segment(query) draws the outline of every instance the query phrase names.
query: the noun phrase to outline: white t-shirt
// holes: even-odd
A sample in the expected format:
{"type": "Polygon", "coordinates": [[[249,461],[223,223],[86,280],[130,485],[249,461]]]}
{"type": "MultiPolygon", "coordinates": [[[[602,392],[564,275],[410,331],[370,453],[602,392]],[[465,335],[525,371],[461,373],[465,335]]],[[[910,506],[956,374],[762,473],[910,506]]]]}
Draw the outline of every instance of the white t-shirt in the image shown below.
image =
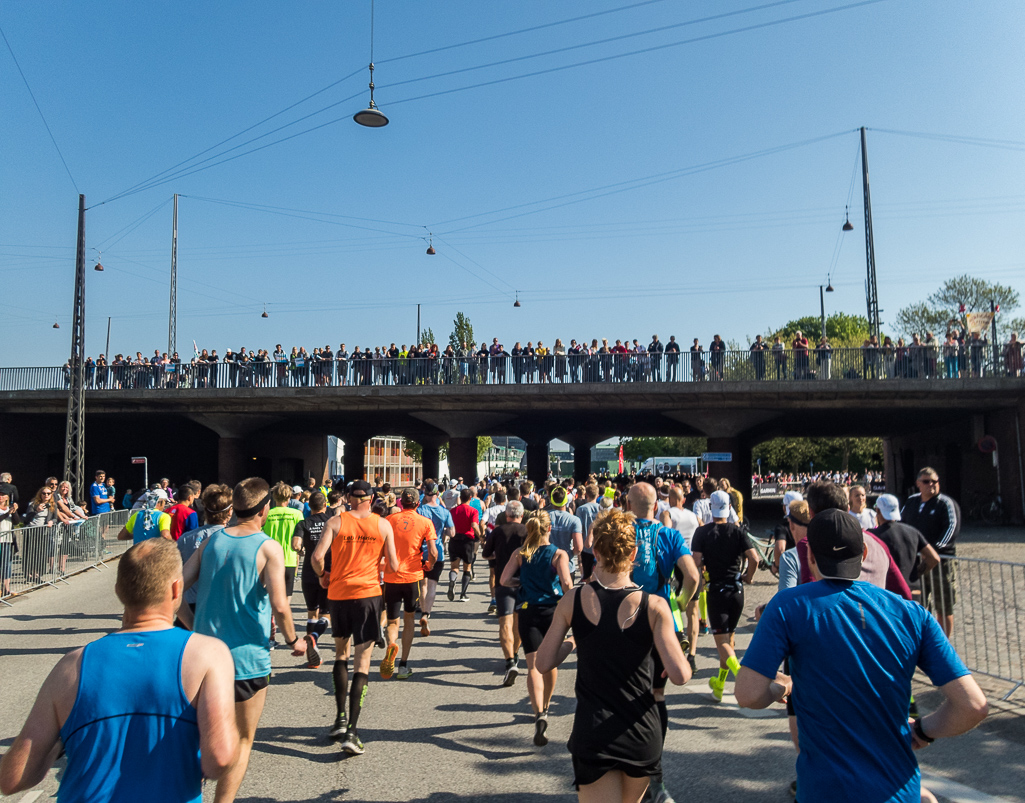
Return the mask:
{"type": "Polygon", "coordinates": [[[684,542],[689,550],[694,532],[700,524],[696,515],[690,511],[684,508],[674,507],[668,509],[672,524],[672,528],[680,532],[683,537],[684,542]]]}
{"type": "Polygon", "coordinates": [[[441,498],[442,504],[449,510],[453,509],[460,504],[460,490],[456,488],[450,488],[443,492],[441,498]]]}
{"type": "Polygon", "coordinates": [[[858,520],[863,530],[871,529],[877,526],[875,511],[867,507],[858,514],[857,514],[852,511],[847,511],[858,520]]]}
{"type": "Polygon", "coordinates": [[[488,532],[496,526],[496,520],[499,514],[505,511],[507,505],[505,504],[491,506],[485,511],[484,524],[488,532]]]}

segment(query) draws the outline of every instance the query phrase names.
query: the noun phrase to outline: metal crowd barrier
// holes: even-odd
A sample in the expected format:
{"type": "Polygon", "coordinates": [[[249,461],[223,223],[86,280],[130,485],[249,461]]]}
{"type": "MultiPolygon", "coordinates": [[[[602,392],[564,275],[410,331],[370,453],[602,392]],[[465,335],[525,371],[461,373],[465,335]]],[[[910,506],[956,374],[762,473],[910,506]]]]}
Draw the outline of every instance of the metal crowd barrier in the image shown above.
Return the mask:
{"type": "MultiPolygon", "coordinates": [[[[967,380],[996,377],[1020,377],[1023,373],[1011,363],[993,362],[991,349],[971,347],[945,357],[941,349],[918,347],[902,351],[858,348],[801,351],[797,350],[733,351],[665,353],[523,356],[445,356],[434,358],[393,358],[380,353],[329,360],[308,356],[299,360],[97,366],[87,363],[85,381],[88,390],[143,390],[270,387],[405,386],[430,385],[627,383],[851,380],[872,381],[903,380],[967,380]]],[[[41,368],[0,368],[0,391],[65,390],[70,386],[70,370],[66,367],[41,368]]]]}
{"type": "Polygon", "coordinates": [[[0,583],[0,604],[11,605],[6,599],[46,585],[56,587],[65,577],[102,565],[107,561],[121,555],[132,545],[132,541],[118,541],[116,536],[128,519],[131,511],[120,510],[93,516],[74,524],[55,523],[51,526],[23,527],[0,533],[0,583]]]}
{"type": "Polygon", "coordinates": [[[951,642],[970,670],[1014,684],[1004,700],[1025,684],[1025,650],[1022,639],[1025,634],[1025,564],[981,559],[941,556],[941,564],[922,578],[923,604],[942,618],[948,615],[953,615],[951,642]]]}

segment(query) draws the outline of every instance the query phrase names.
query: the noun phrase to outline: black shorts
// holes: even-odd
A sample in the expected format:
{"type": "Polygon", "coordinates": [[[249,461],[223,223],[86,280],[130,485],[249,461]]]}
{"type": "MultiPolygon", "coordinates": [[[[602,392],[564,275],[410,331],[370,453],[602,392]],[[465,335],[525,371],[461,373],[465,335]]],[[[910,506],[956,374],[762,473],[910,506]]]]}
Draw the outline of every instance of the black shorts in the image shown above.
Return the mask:
{"type": "Polygon", "coordinates": [[[518,595],[517,589],[507,587],[500,584],[496,584],[495,589],[495,597],[497,609],[497,616],[502,617],[512,615],[515,611],[518,595]]]}
{"type": "Polygon", "coordinates": [[[556,605],[530,605],[518,608],[518,628],[525,655],[535,653],[540,646],[552,622],[556,605]]]}
{"type": "Polygon", "coordinates": [[[318,610],[321,616],[327,613],[329,608],[329,602],[326,589],[321,586],[319,578],[311,572],[309,575],[303,575],[301,579],[301,587],[307,611],[318,610]]]}
{"type": "Polygon", "coordinates": [[[354,644],[361,644],[378,640],[380,633],[380,617],[382,606],[382,596],[346,600],[329,600],[332,634],[335,639],[351,639],[354,644]]]}
{"type": "Polygon", "coordinates": [[[285,567],[285,585],[286,595],[289,599],[292,595],[294,590],[294,581],[297,569],[297,567],[294,566],[290,567],[285,567]]]}
{"type": "Polygon", "coordinates": [[[445,561],[439,558],[435,563],[434,567],[430,570],[424,569],[425,576],[425,580],[432,580],[436,582],[440,581],[441,576],[445,566],[445,561]]]}
{"type": "Polygon", "coordinates": [[[476,541],[466,536],[456,535],[449,541],[449,561],[459,560],[471,565],[474,562],[476,550],[476,541]]]}
{"type": "Polygon", "coordinates": [[[421,580],[409,583],[384,583],[384,601],[388,620],[394,620],[399,618],[400,608],[405,613],[414,613],[420,596],[421,588],[421,580]]]}
{"type": "Polygon", "coordinates": [[[580,556],[581,579],[585,580],[591,576],[595,563],[594,553],[582,552],[580,556]]]}
{"type": "Polygon", "coordinates": [[[632,778],[653,777],[659,777],[662,772],[660,759],[648,765],[641,766],[608,759],[583,760],[575,755],[572,758],[574,773],[574,784],[578,790],[581,786],[593,784],[599,780],[607,773],[611,771],[620,771],[632,778]]]}
{"type": "Polygon", "coordinates": [[[708,625],[712,634],[726,634],[735,632],[744,607],[744,596],[743,587],[738,584],[726,584],[722,585],[710,583],[707,588],[707,607],[708,625]]]}
{"type": "Polygon", "coordinates": [[[268,687],[270,675],[266,676],[248,679],[236,679],[234,683],[235,695],[235,703],[243,702],[248,700],[255,696],[259,691],[268,687]]]}

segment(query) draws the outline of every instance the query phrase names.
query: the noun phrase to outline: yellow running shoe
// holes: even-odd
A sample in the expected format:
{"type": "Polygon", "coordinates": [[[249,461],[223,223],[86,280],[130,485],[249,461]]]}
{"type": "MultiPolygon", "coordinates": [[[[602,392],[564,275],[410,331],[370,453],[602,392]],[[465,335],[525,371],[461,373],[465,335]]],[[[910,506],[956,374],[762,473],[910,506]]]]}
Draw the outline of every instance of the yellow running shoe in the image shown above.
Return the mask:
{"type": "Polygon", "coordinates": [[[398,651],[398,644],[392,643],[387,646],[385,655],[380,666],[380,674],[383,680],[389,679],[393,676],[395,668],[395,661],[398,651]]]}
{"type": "Polygon", "coordinates": [[[708,682],[710,687],[712,690],[712,694],[716,701],[721,702],[723,697],[725,683],[721,681],[716,677],[711,677],[708,682]]]}

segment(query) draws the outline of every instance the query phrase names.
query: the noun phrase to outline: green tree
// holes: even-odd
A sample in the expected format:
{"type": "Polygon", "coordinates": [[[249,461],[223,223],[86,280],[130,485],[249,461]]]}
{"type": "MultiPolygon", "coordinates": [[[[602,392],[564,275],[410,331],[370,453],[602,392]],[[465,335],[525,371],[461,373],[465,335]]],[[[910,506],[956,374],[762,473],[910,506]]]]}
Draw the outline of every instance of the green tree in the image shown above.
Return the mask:
{"type": "Polygon", "coordinates": [[[961,329],[967,328],[967,313],[989,311],[991,301],[1000,305],[1002,314],[1009,314],[1019,306],[1019,293],[1011,287],[990,282],[968,275],[962,275],[948,280],[924,302],[914,303],[900,310],[896,317],[896,326],[901,333],[909,337],[916,332],[923,335],[927,331],[932,331],[939,337],[951,326],[961,329]]]}
{"type": "MultiPolygon", "coordinates": [[[[418,463],[422,462],[423,454],[422,445],[417,441],[410,439],[406,439],[403,451],[406,456],[418,463]]],[[[476,459],[478,463],[485,460],[489,451],[493,445],[493,441],[492,437],[482,436],[477,438],[477,446],[476,459]]],[[[441,459],[447,458],[449,448],[449,444],[445,443],[440,448],[440,455],[441,459]]]]}
{"type": "MultiPolygon", "coordinates": [[[[832,346],[836,348],[861,346],[863,342],[869,335],[869,325],[866,317],[837,312],[826,317],[826,334],[832,346]]],[[[770,340],[778,334],[788,347],[797,331],[801,331],[811,342],[817,342],[821,335],[821,316],[811,315],[792,320],[776,331],[770,333],[770,340]]]]}
{"type": "Polygon", "coordinates": [[[707,448],[707,439],[699,437],[641,437],[627,439],[623,444],[624,460],[642,461],[650,457],[667,457],[700,456],[707,448]]]}
{"type": "Polygon", "coordinates": [[[453,330],[450,335],[449,340],[449,344],[458,349],[464,341],[468,347],[472,348],[476,341],[475,340],[473,328],[469,318],[462,312],[457,312],[456,316],[453,322],[453,330]]]}
{"type": "Polygon", "coordinates": [[[867,470],[879,470],[883,468],[883,449],[882,440],[878,438],[811,438],[781,437],[760,443],[752,451],[753,459],[761,459],[762,472],[776,471],[793,472],[808,471],[812,462],[816,469],[846,471],[850,470],[860,473],[867,470]]]}
{"type": "Polygon", "coordinates": [[[437,343],[432,328],[428,327],[422,331],[420,338],[420,344],[432,345],[437,343]]]}

